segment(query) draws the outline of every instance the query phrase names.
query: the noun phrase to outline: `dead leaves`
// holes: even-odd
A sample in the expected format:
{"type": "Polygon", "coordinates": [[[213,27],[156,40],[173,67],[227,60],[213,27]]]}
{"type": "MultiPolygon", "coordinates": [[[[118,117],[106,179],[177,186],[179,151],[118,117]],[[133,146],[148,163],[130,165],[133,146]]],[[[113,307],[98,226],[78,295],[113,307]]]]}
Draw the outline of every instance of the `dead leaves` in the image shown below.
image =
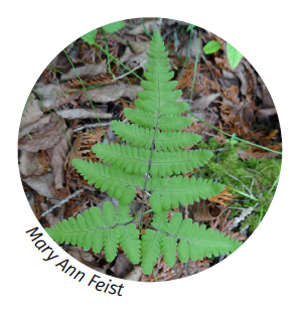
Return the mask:
{"type": "Polygon", "coordinates": [[[49,155],[51,162],[51,164],[53,168],[54,184],[55,189],[61,189],[63,188],[64,180],[64,169],[65,159],[67,155],[69,148],[69,144],[72,138],[73,133],[73,129],[68,129],[66,132],[65,137],[61,138],[60,142],[53,147],[48,150],[49,155]]]}

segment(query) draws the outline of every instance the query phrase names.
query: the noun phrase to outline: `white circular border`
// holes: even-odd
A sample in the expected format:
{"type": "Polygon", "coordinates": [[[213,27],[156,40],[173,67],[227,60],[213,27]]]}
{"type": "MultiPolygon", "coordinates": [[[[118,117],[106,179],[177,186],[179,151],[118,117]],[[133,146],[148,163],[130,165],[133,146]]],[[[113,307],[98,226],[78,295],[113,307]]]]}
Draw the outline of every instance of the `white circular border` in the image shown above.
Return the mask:
{"type": "MultiPolygon", "coordinates": [[[[271,7],[261,1],[252,1],[246,4],[236,1],[216,1],[205,4],[197,2],[181,3],[154,1],[148,2],[134,1],[107,3],[96,1],[85,2],[75,1],[68,3],[52,1],[43,7],[40,2],[30,1],[9,6],[2,28],[5,32],[3,42],[7,44],[2,47],[6,54],[2,59],[4,70],[1,77],[4,95],[2,118],[2,153],[5,157],[2,163],[2,197],[1,240],[2,246],[1,269],[4,274],[3,290],[5,297],[2,307],[9,308],[9,313],[38,311],[47,314],[69,312],[130,312],[134,314],[173,311],[177,313],[194,310],[214,314],[260,314],[273,312],[295,314],[298,295],[292,284],[299,282],[299,273],[296,268],[299,260],[299,245],[294,241],[300,238],[296,233],[299,220],[297,196],[297,148],[296,131],[299,108],[297,78],[299,71],[298,59],[292,50],[299,51],[297,28],[296,6],[282,7],[273,3],[271,7]],[[186,21],[208,30],[223,38],[241,51],[258,71],[268,87],[276,105],[282,129],[284,155],[282,172],[278,188],[271,206],[265,218],[253,235],[240,249],[220,264],[202,273],[182,280],[151,284],[116,280],[125,286],[122,297],[112,296],[99,292],[70,278],[48,262],[44,262],[40,252],[34,247],[25,231],[39,225],[26,200],[17,167],[17,134],[22,111],[28,95],[40,73],[59,51],[81,35],[99,26],[118,20],[146,16],[156,16],[186,21]],[[286,43],[288,52],[283,48],[286,43]]],[[[63,251],[44,233],[44,239],[62,257],[68,258],[80,269],[93,276],[94,271],[81,264],[63,251]]]]}

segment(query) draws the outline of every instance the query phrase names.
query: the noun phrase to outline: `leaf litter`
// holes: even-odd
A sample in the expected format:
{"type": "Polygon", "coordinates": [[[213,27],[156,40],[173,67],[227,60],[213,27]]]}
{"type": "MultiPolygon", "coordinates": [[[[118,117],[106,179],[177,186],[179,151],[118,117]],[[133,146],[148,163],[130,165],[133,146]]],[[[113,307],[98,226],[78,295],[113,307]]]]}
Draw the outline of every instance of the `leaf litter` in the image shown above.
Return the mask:
{"type": "MultiPolygon", "coordinates": [[[[64,52],[59,53],[42,73],[30,94],[21,119],[18,144],[20,173],[27,198],[34,212],[44,227],[50,227],[63,218],[74,216],[92,206],[99,206],[108,198],[107,194],[91,188],[86,181],[75,172],[71,163],[72,159],[77,158],[95,161],[96,158],[91,149],[96,143],[119,142],[109,126],[110,121],[116,119],[124,120],[123,108],[132,107],[138,91],[142,90],[139,77],[143,77],[150,39],[149,34],[159,28],[169,51],[170,64],[178,82],[178,89],[182,89],[182,100],[190,104],[190,112],[201,121],[193,117],[193,124],[185,130],[200,134],[205,143],[213,136],[222,147],[211,151],[222,152],[227,141],[223,134],[211,127],[213,126],[224,132],[235,135],[245,140],[279,151],[281,147],[280,127],[274,104],[266,85],[244,56],[238,66],[232,69],[227,59],[225,42],[217,36],[201,28],[194,28],[183,22],[174,20],[150,19],[125,20],[125,27],[115,33],[105,35],[98,29],[95,40],[98,45],[89,45],[80,38],[65,49],[74,64],[74,70],[64,52]],[[220,44],[219,50],[205,55],[201,49],[211,40],[220,44]],[[100,46],[116,59],[110,57],[96,46],[100,46]],[[200,52],[197,57],[199,33],[200,35],[200,52]],[[195,76],[195,63],[198,59],[195,76]]],[[[131,265],[120,246],[116,260],[108,264],[103,253],[96,254],[91,251],[85,252],[80,248],[62,245],[70,255],[97,271],[128,280],[153,282],[174,280],[189,276],[207,269],[225,257],[217,257],[184,264],[178,261],[171,269],[166,265],[162,256],[156,263],[153,274],[146,276],[142,274],[140,266],[131,265]]],[[[184,215],[237,239],[244,240],[250,235],[245,227],[241,233],[240,227],[243,221],[254,213],[253,207],[244,208],[238,216],[233,217],[231,206],[238,196],[229,185],[220,195],[184,208],[172,209],[176,211],[181,211],[184,215]]],[[[250,146],[237,149],[237,158],[245,162],[251,159],[278,158],[278,154],[256,147],[250,146]]],[[[130,211],[139,213],[141,206],[139,193],[130,211]]],[[[144,217],[151,220],[151,212],[144,217]]]]}

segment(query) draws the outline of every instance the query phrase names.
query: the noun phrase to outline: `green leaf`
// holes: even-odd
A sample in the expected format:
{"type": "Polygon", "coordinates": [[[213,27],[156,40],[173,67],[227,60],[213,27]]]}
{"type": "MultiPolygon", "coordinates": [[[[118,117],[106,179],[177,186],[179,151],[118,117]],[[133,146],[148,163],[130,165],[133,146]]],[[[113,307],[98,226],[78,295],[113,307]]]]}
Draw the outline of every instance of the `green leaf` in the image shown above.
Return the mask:
{"type": "Polygon", "coordinates": [[[82,39],[90,45],[93,45],[95,42],[96,37],[97,33],[97,29],[93,30],[87,33],[80,38],[82,39]]]}
{"type": "Polygon", "coordinates": [[[180,175],[178,176],[169,178],[165,176],[162,180],[160,177],[153,177],[149,179],[147,187],[152,193],[149,202],[154,212],[159,212],[163,210],[168,210],[171,206],[175,208],[179,207],[179,203],[185,206],[188,204],[192,204],[196,201],[199,201],[199,198],[205,199],[220,193],[225,189],[224,185],[215,182],[211,180],[203,179],[201,178],[197,179],[193,176],[190,180],[188,177],[183,177],[180,175]]]}
{"type": "Polygon", "coordinates": [[[125,24],[123,20],[115,22],[102,26],[102,28],[103,30],[108,33],[112,33],[116,32],[121,29],[125,26],[125,24]]]}
{"type": "Polygon", "coordinates": [[[141,263],[143,273],[147,275],[151,274],[153,267],[155,263],[159,257],[160,253],[160,247],[161,233],[148,229],[147,229],[142,237],[141,250],[141,256],[142,265],[141,263]]]}
{"type": "Polygon", "coordinates": [[[203,47],[203,52],[206,54],[211,54],[216,52],[221,48],[221,44],[218,42],[214,40],[213,40],[209,42],[203,47]]]}
{"type": "Polygon", "coordinates": [[[78,159],[73,159],[72,162],[73,165],[82,176],[87,180],[89,184],[95,184],[95,187],[100,189],[102,192],[107,191],[109,196],[113,196],[118,199],[124,204],[127,204],[133,200],[136,194],[136,189],[134,188],[138,186],[143,187],[144,183],[144,179],[140,176],[136,175],[131,175],[111,167],[108,165],[102,165],[104,164],[90,162],[78,159]]]}
{"type": "Polygon", "coordinates": [[[233,69],[238,65],[243,56],[241,53],[228,43],[226,43],[227,57],[231,67],[233,69]]]}
{"type": "Polygon", "coordinates": [[[187,28],[187,32],[192,30],[195,26],[196,25],[190,24],[189,24],[187,28]]]}
{"type": "MultiPolygon", "coordinates": [[[[111,127],[119,139],[119,143],[98,144],[91,150],[100,158],[97,162],[74,159],[72,164],[88,183],[119,200],[117,211],[110,202],[105,202],[102,210],[93,207],[74,218],[60,222],[52,229],[46,231],[58,242],[75,245],[99,253],[103,248],[107,261],[114,261],[120,245],[132,264],[141,263],[144,274],[150,274],[158,258],[162,254],[168,267],[174,266],[177,258],[183,262],[223,254],[228,254],[236,249],[240,244],[225,235],[194,223],[190,218],[183,220],[181,213],[170,213],[170,209],[191,204],[218,194],[224,190],[224,186],[209,179],[184,176],[187,172],[192,172],[208,162],[212,156],[212,152],[191,148],[201,140],[201,135],[181,131],[191,124],[192,120],[184,115],[189,106],[186,102],[178,102],[182,91],[176,90],[177,82],[172,79],[174,75],[169,64],[168,53],[159,32],[155,30],[150,44],[148,62],[141,84],[144,90],[138,92],[138,98],[134,101],[135,108],[124,108],[124,114],[128,122],[112,121],[111,127]],[[149,198],[149,203],[154,214],[151,225],[146,225],[145,231],[138,229],[142,222],[137,222],[128,205],[136,198],[136,191],[142,191],[143,198],[149,198]]],[[[103,31],[111,31],[121,26],[117,23],[112,23],[109,30],[109,25],[103,27],[103,31]]],[[[83,38],[91,43],[95,40],[95,32],[83,38]]],[[[209,52],[209,45],[204,49],[209,52]]]]}

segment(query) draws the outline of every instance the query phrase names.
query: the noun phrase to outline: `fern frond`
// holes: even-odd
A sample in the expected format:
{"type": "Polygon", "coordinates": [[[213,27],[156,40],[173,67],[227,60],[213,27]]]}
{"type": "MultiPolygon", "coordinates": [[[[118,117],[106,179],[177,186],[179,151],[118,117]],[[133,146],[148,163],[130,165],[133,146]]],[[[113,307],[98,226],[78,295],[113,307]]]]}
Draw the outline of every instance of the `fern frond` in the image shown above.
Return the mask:
{"type": "Polygon", "coordinates": [[[103,26],[102,27],[103,30],[108,33],[112,33],[116,32],[121,29],[125,26],[125,24],[123,20],[121,20],[119,21],[113,22],[105,25],[103,26]]]}
{"type": "Polygon", "coordinates": [[[72,160],[73,165],[80,174],[87,180],[89,184],[95,184],[95,187],[100,189],[103,193],[106,189],[109,196],[113,196],[118,199],[123,203],[127,204],[133,200],[136,194],[136,190],[135,187],[139,186],[143,187],[144,183],[144,180],[141,176],[133,174],[131,175],[116,169],[103,164],[77,159],[72,160]]]}
{"type": "Polygon", "coordinates": [[[119,121],[112,121],[111,126],[113,130],[118,136],[120,138],[131,144],[132,146],[136,146],[147,149],[150,149],[153,141],[154,141],[156,150],[171,151],[182,149],[197,144],[201,140],[201,136],[192,133],[182,132],[175,132],[169,133],[158,131],[156,131],[155,139],[154,140],[155,129],[141,128],[138,125],[126,123],[125,124],[119,121]]]}
{"type": "Polygon", "coordinates": [[[162,210],[168,210],[171,206],[175,208],[179,207],[180,202],[184,207],[188,204],[192,204],[196,201],[199,201],[199,198],[205,199],[220,193],[225,189],[224,185],[217,183],[211,180],[203,179],[201,178],[197,179],[193,176],[189,181],[189,177],[184,177],[180,176],[170,178],[166,177],[162,179],[159,177],[153,177],[148,180],[147,188],[152,192],[149,202],[154,212],[159,212],[162,210]]]}
{"type": "Polygon", "coordinates": [[[110,202],[105,202],[103,208],[103,213],[100,209],[93,207],[83,213],[83,215],[79,214],[76,218],[71,218],[58,223],[53,229],[46,228],[46,230],[53,239],[61,243],[76,245],[83,248],[86,251],[92,248],[95,253],[99,253],[104,246],[105,253],[108,261],[112,261],[115,257],[117,252],[118,237],[118,230],[113,228],[116,223],[116,220],[114,216],[115,212],[113,206],[110,202]]]}
{"type": "Polygon", "coordinates": [[[147,230],[142,239],[142,269],[145,274],[150,274],[156,261],[152,257],[154,256],[158,258],[160,254],[164,255],[165,262],[170,268],[176,263],[176,251],[177,249],[179,261],[187,262],[189,258],[194,261],[198,259],[202,259],[205,256],[211,259],[212,255],[218,256],[221,254],[228,254],[233,252],[242,244],[225,235],[211,229],[212,228],[206,229],[205,225],[199,226],[198,222],[193,223],[190,218],[182,220],[182,216],[181,213],[175,213],[168,223],[166,211],[155,215],[152,224],[154,230],[147,230]]]}
{"type": "Polygon", "coordinates": [[[70,244],[74,246],[76,245],[83,248],[86,252],[91,249],[96,253],[100,253],[103,247],[106,258],[109,262],[113,261],[117,255],[118,243],[122,246],[125,253],[132,263],[139,263],[140,259],[140,247],[139,232],[133,223],[129,223],[133,218],[128,214],[129,210],[127,205],[127,207],[122,206],[118,208],[119,212],[116,212],[111,202],[108,201],[103,204],[102,212],[98,207],[92,207],[89,209],[84,211],[83,215],[77,215],[76,219],[72,217],[68,220],[64,219],[62,222],[58,222],[54,228],[46,228],[47,233],[56,241],[60,243],[70,244]],[[123,215],[127,212],[127,215],[123,215]]]}
{"type": "Polygon", "coordinates": [[[156,115],[151,113],[142,111],[143,110],[129,108],[125,108],[123,112],[127,119],[141,127],[148,128],[150,129],[155,127],[158,121],[158,129],[166,131],[172,131],[179,130],[183,129],[192,124],[193,120],[190,118],[181,116],[171,115],[167,115],[163,116],[158,120],[157,117],[156,115]]]}
{"type": "MultiPolygon", "coordinates": [[[[160,254],[164,256],[167,265],[171,267],[175,264],[177,257],[183,262],[200,259],[214,255],[227,254],[234,251],[240,244],[226,236],[193,222],[190,218],[183,220],[180,213],[172,213],[170,219],[168,210],[189,204],[219,194],[226,188],[222,185],[207,179],[181,176],[207,163],[212,156],[212,152],[200,150],[184,150],[197,144],[201,139],[200,135],[181,131],[193,122],[182,114],[188,109],[188,104],[176,101],[181,97],[181,90],[175,90],[177,82],[171,80],[174,75],[169,65],[169,60],[160,34],[156,30],[151,41],[148,62],[144,76],[147,79],[140,82],[144,90],[138,92],[138,97],[135,101],[135,109],[125,108],[124,113],[129,122],[112,121],[111,126],[116,135],[127,144],[97,144],[92,150],[102,162],[94,162],[75,159],[71,162],[75,168],[89,183],[119,200],[117,211],[110,202],[105,202],[102,210],[93,207],[74,218],[60,222],[52,229],[46,230],[57,242],[75,245],[99,253],[103,248],[108,262],[115,259],[119,244],[133,265],[141,262],[142,269],[145,274],[150,274],[160,254]],[[145,233],[137,228],[128,205],[135,199],[137,189],[142,190],[144,198],[149,195],[149,203],[154,214],[151,226],[145,229],[145,233]]],[[[142,200],[142,217],[145,200],[142,200]]]]}
{"type": "MultiPolygon", "coordinates": [[[[185,150],[183,151],[172,152],[154,151],[152,154],[152,160],[150,172],[151,175],[157,175],[161,176],[185,173],[205,164],[209,161],[213,154],[209,151],[200,150],[194,151],[189,151],[185,150]]],[[[150,158],[150,150],[140,149],[139,148],[111,143],[109,144],[97,144],[91,150],[104,161],[102,162],[108,162],[113,164],[113,166],[121,169],[125,169],[125,172],[130,173],[132,172],[136,174],[147,174],[148,162],[150,158]]]]}

